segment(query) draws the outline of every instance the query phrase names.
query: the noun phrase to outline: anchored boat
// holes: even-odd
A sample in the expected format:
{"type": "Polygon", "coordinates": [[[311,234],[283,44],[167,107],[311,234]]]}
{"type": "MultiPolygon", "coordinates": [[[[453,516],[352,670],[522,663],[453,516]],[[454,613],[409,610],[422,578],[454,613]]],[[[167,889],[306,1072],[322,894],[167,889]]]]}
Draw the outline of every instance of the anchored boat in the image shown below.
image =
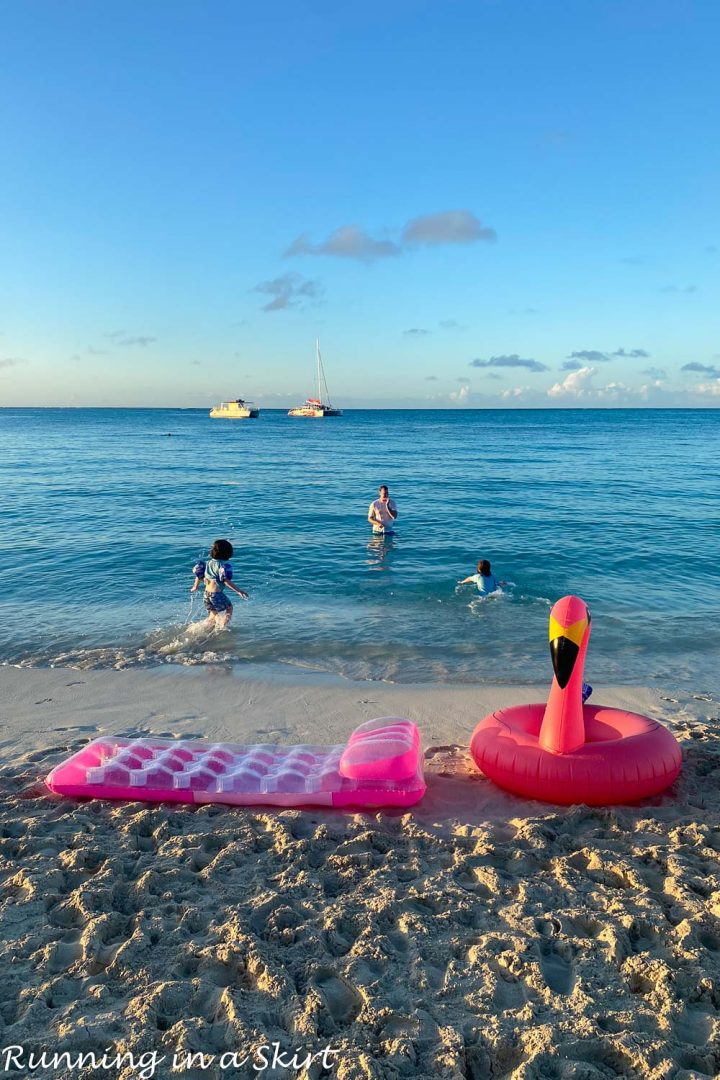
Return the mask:
{"type": "Polygon", "coordinates": [[[288,416],[316,418],[342,416],[342,410],[333,408],[329,401],[329,394],[320,352],[319,341],[316,341],[317,380],[318,392],[317,398],[308,398],[303,406],[289,410],[288,416]],[[322,387],[324,387],[326,402],[322,400],[322,387]]]}
{"type": "Polygon", "coordinates": [[[239,419],[256,418],[259,416],[260,409],[249,402],[239,398],[234,400],[222,402],[219,406],[215,406],[210,410],[209,417],[214,418],[239,419]]]}

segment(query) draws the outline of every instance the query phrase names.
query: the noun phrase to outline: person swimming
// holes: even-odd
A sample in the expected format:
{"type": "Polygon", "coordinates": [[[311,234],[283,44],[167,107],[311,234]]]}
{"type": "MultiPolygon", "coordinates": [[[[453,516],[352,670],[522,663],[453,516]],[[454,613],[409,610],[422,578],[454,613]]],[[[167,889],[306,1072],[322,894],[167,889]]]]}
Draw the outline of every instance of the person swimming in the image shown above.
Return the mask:
{"type": "Polygon", "coordinates": [[[471,583],[475,583],[479,592],[484,595],[487,595],[498,590],[502,586],[508,583],[504,581],[499,581],[492,572],[490,563],[487,559],[478,560],[476,573],[458,581],[457,585],[462,585],[471,583]]]}

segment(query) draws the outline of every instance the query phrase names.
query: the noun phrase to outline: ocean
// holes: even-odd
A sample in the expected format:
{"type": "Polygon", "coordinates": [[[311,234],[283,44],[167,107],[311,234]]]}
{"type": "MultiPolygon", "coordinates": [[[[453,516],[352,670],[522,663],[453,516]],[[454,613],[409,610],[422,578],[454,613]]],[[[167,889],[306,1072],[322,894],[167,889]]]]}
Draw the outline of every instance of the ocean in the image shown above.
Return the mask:
{"type": "Polygon", "coordinates": [[[720,410],[564,410],[346,411],[344,417],[319,421],[288,418],[285,412],[264,410],[256,421],[210,420],[206,410],[2,409],[0,413],[1,550],[4,578],[0,597],[0,659],[4,664],[85,668],[213,664],[244,670],[297,668],[349,678],[406,682],[525,684],[551,681],[547,626],[551,604],[568,592],[583,596],[591,611],[593,626],[585,675],[590,682],[689,687],[702,695],[719,689],[720,573],[717,567],[720,518],[720,410]],[[237,599],[231,629],[210,634],[194,625],[204,618],[201,594],[190,595],[193,565],[219,536],[233,541],[235,582],[251,594],[247,603],[237,599]],[[394,538],[373,538],[365,516],[380,483],[387,483],[400,511],[394,538]],[[481,557],[489,559],[497,576],[508,582],[500,594],[482,599],[473,586],[456,586],[481,557]]]}

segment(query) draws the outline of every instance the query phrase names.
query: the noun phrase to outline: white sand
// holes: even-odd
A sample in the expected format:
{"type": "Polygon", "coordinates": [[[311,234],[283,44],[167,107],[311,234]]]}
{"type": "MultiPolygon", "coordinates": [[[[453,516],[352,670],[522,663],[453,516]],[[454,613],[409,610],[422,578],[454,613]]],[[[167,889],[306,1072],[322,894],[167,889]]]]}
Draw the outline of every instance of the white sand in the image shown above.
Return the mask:
{"type": "MultiPolygon", "coordinates": [[[[21,1045],[25,1052],[106,1050],[163,1055],[154,1077],[338,1076],[342,1080],[369,1077],[571,1078],[634,1077],[686,1079],[720,1075],[720,708],[716,701],[621,687],[596,693],[592,700],[648,713],[670,724],[684,747],[683,775],[670,794],[629,809],[556,808],[505,795],[479,774],[465,752],[475,723],[492,708],[544,698],[547,688],[406,687],[289,677],[281,682],[242,678],[224,670],[104,672],[0,669],[0,861],[0,1046],[21,1045]],[[407,716],[419,724],[426,749],[427,795],[412,811],[371,814],[80,802],[50,796],[41,782],[51,767],[90,738],[106,733],[196,736],[240,742],[341,742],[356,724],[383,714],[407,716]],[[254,1069],[220,1058],[278,1042],[283,1052],[340,1051],[305,1068],[254,1069]],[[215,1056],[209,1067],[171,1071],[172,1055],[188,1049],[215,1056]]],[[[130,1066],[117,1070],[39,1069],[38,1077],[139,1076],[130,1066]]]]}

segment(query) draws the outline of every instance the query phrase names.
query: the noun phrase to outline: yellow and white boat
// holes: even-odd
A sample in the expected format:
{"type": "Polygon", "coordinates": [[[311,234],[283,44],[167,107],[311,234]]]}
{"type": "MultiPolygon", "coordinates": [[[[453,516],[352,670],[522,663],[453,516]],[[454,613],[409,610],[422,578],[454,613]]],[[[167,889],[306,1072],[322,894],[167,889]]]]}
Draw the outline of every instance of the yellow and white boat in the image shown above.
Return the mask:
{"type": "Polygon", "coordinates": [[[221,402],[221,404],[212,408],[209,414],[210,418],[240,419],[255,418],[259,416],[260,409],[251,403],[239,398],[234,400],[221,402]]]}

